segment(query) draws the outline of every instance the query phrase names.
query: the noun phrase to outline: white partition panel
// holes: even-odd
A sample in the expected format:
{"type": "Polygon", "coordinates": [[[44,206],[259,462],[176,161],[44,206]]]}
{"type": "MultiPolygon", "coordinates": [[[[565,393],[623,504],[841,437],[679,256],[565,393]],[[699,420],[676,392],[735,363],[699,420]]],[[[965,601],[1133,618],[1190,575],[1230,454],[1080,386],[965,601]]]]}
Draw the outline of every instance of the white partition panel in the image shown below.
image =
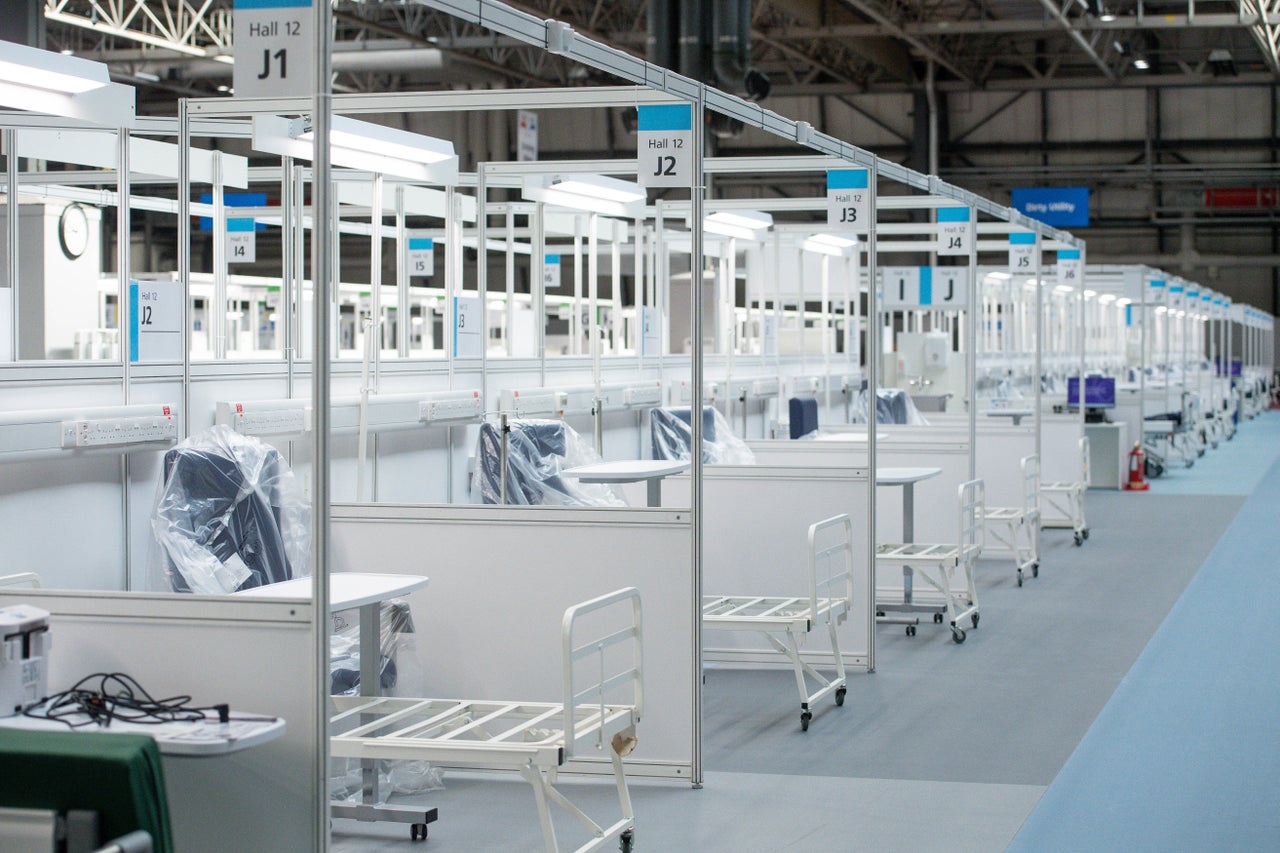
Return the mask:
{"type": "MultiPolygon", "coordinates": [[[[854,604],[848,619],[838,632],[846,665],[867,669],[873,662],[872,582],[866,558],[868,492],[866,467],[780,467],[760,465],[754,466],[709,466],[704,469],[704,592],[709,595],[808,596],[807,533],[810,524],[845,512],[851,517],[854,533],[854,604]]],[[[704,635],[704,659],[734,663],[790,665],[753,633],[736,634],[719,631],[704,635]]],[[[688,504],[690,481],[687,475],[663,480],[663,505],[688,504]]],[[[805,657],[824,663],[832,660],[824,630],[816,632],[803,652],[805,657]]]]}
{"type": "Polygon", "coordinates": [[[286,719],[286,734],[271,743],[226,756],[199,758],[166,756],[163,760],[175,848],[186,853],[223,853],[230,850],[312,851],[319,849],[317,805],[327,781],[314,778],[315,699],[320,689],[312,680],[310,610],[309,602],[236,601],[194,595],[90,594],[24,589],[0,589],[0,607],[24,602],[49,611],[53,645],[49,660],[49,690],[65,690],[84,676],[99,672],[127,672],[154,696],[191,695],[195,705],[230,703],[231,711],[270,714],[286,719]]]}
{"type": "Polygon", "coordinates": [[[1041,464],[1042,482],[1079,482],[1083,475],[1079,442],[1083,435],[1083,428],[1078,416],[1044,414],[1041,421],[1041,464]]]}
{"type": "Polygon", "coordinates": [[[421,574],[432,578],[429,586],[408,596],[417,632],[415,644],[431,697],[524,701],[561,701],[560,627],[563,610],[573,604],[627,585],[639,588],[644,607],[645,714],[640,726],[640,748],[626,761],[630,775],[689,778],[694,738],[693,691],[696,665],[690,523],[688,511],[641,509],[341,504],[334,506],[332,531],[333,571],[421,574]]]}

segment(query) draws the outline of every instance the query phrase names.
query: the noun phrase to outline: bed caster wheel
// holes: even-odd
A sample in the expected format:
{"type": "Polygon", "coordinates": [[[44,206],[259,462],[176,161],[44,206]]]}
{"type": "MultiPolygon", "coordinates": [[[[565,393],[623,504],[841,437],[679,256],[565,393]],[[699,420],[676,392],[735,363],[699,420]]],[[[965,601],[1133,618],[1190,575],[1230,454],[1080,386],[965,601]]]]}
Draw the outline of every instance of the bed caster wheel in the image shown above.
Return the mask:
{"type": "Polygon", "coordinates": [[[808,731],[811,719],[812,719],[812,713],[808,711],[803,711],[801,715],[801,725],[802,731],[808,731]]]}
{"type": "Polygon", "coordinates": [[[1018,569],[1017,576],[1017,585],[1020,589],[1023,586],[1024,580],[1022,571],[1018,569]]]}
{"type": "Polygon", "coordinates": [[[1039,572],[1039,566],[1038,562],[1032,564],[1031,568],[1033,577],[1038,578],[1039,572]]]}
{"type": "Polygon", "coordinates": [[[1088,540],[1090,536],[1090,531],[1087,527],[1082,531],[1083,539],[1088,540]]]}
{"type": "Polygon", "coordinates": [[[908,625],[905,629],[906,636],[910,637],[914,637],[917,631],[915,625],[908,625]]]}
{"type": "Polygon", "coordinates": [[[835,701],[837,706],[843,706],[844,704],[846,693],[846,688],[842,687],[835,692],[835,701]]]}
{"type": "Polygon", "coordinates": [[[620,842],[619,846],[622,853],[629,853],[633,850],[634,838],[634,830],[627,830],[622,833],[620,837],[620,842]]]}
{"type": "Polygon", "coordinates": [[[953,641],[957,644],[963,644],[967,638],[966,632],[964,630],[957,627],[952,627],[953,637],[953,641]]]}
{"type": "Polygon", "coordinates": [[[1077,531],[1074,535],[1074,545],[1078,547],[1082,546],[1085,540],[1083,533],[1077,531]]]}
{"type": "Polygon", "coordinates": [[[980,614],[976,613],[971,616],[971,624],[973,628],[977,628],[980,620],[980,614]]]}
{"type": "Polygon", "coordinates": [[[935,613],[933,616],[933,620],[935,624],[942,624],[944,620],[943,613],[935,613]]]}
{"type": "Polygon", "coordinates": [[[428,825],[425,823],[415,823],[410,825],[410,837],[412,841],[425,841],[428,836],[428,825]]]}

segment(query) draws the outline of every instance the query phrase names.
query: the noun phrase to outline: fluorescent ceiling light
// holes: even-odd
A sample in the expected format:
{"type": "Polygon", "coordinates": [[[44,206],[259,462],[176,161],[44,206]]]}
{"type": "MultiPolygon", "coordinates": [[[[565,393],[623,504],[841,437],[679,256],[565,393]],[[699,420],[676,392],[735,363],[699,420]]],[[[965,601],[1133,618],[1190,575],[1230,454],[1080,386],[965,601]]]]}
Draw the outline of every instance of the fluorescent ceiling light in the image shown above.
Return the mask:
{"type": "Polygon", "coordinates": [[[1069,293],[1074,291],[1074,287],[1070,285],[1060,284],[1054,287],[1054,292],[1065,293],[1069,293]]]}
{"type": "Polygon", "coordinates": [[[755,211],[722,211],[708,215],[704,220],[704,228],[707,232],[733,238],[748,240],[760,240],[772,225],[772,215],[755,211]]]}
{"type": "Polygon", "coordinates": [[[106,67],[101,63],[8,42],[0,42],[0,81],[27,87],[73,95],[80,94],[107,86],[111,81],[106,67]]]}
{"type": "MultiPolygon", "coordinates": [[[[450,185],[456,183],[458,160],[450,141],[333,115],[330,133],[330,150],[333,163],[339,166],[426,182],[450,185]]],[[[253,120],[253,148],[259,151],[308,160],[314,159],[314,136],[309,118],[290,120],[275,116],[255,116],[253,120]]]]}
{"type": "Polygon", "coordinates": [[[819,233],[809,236],[802,244],[802,250],[832,256],[841,257],[858,246],[857,238],[845,237],[828,233],[819,233]]]}
{"type": "Polygon", "coordinates": [[[527,177],[524,182],[523,195],[526,199],[562,207],[607,215],[633,217],[639,215],[646,197],[645,190],[634,183],[599,175],[587,174],[566,175],[539,175],[527,177]]]}
{"type": "Polygon", "coordinates": [[[986,278],[1002,281],[1009,281],[1012,277],[1010,273],[999,271],[993,271],[986,274],[986,278]]]}
{"type": "Polygon", "coordinates": [[[1132,304],[1132,299],[1126,297],[1122,297],[1117,300],[1117,304],[1121,306],[1127,306],[1132,304]]]}
{"type": "Polygon", "coordinates": [[[758,211],[743,210],[745,211],[719,211],[711,214],[707,217],[707,221],[753,230],[763,230],[773,226],[773,218],[770,214],[758,211]]]}
{"type": "Polygon", "coordinates": [[[1118,18],[1114,13],[1105,12],[1099,16],[1099,21],[1108,23],[1113,22],[1118,18]]]}
{"type": "Polygon", "coordinates": [[[1117,297],[1113,294],[1102,294],[1098,299],[1099,303],[1106,304],[1116,301],[1117,297]]]}
{"type": "MultiPolygon", "coordinates": [[[[455,157],[453,144],[448,141],[396,129],[381,125],[333,115],[330,133],[331,147],[374,154],[412,163],[432,164],[444,162],[455,157]]],[[[291,136],[301,141],[314,142],[310,118],[302,118],[291,123],[291,136]]]]}
{"type": "Polygon", "coordinates": [[[1092,298],[1098,295],[1096,291],[1087,289],[1083,292],[1086,298],[1092,298]]]}
{"type": "Polygon", "coordinates": [[[1164,314],[1168,312],[1168,308],[1165,306],[1157,306],[1154,311],[1158,314],[1164,314]]]}
{"type": "Polygon", "coordinates": [[[1133,67],[1138,70],[1148,70],[1150,66],[1148,60],[1143,57],[1136,57],[1133,61],[1133,67]]]}

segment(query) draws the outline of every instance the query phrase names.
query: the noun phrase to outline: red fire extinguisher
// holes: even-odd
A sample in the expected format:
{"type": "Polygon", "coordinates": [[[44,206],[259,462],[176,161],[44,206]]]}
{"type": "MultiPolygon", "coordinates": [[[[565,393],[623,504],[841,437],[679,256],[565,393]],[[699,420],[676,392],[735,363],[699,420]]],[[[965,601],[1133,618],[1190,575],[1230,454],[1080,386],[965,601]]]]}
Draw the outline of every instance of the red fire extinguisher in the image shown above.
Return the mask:
{"type": "Polygon", "coordinates": [[[1135,444],[1128,456],[1129,466],[1129,473],[1126,489],[1136,491],[1149,491],[1149,484],[1145,477],[1145,454],[1139,442],[1135,444]]]}

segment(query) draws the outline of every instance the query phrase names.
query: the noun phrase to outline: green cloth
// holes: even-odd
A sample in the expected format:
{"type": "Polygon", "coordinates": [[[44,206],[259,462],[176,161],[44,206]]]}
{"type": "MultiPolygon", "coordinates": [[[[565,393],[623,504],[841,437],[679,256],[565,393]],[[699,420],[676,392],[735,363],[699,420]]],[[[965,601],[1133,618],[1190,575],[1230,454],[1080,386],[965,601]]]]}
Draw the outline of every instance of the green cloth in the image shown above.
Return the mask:
{"type": "Polygon", "coordinates": [[[172,853],[173,849],[160,751],[152,738],[142,735],[77,732],[53,732],[0,729],[0,806],[54,810],[61,813],[71,810],[97,811],[101,836],[104,842],[139,829],[151,833],[154,853],[172,853]]]}

